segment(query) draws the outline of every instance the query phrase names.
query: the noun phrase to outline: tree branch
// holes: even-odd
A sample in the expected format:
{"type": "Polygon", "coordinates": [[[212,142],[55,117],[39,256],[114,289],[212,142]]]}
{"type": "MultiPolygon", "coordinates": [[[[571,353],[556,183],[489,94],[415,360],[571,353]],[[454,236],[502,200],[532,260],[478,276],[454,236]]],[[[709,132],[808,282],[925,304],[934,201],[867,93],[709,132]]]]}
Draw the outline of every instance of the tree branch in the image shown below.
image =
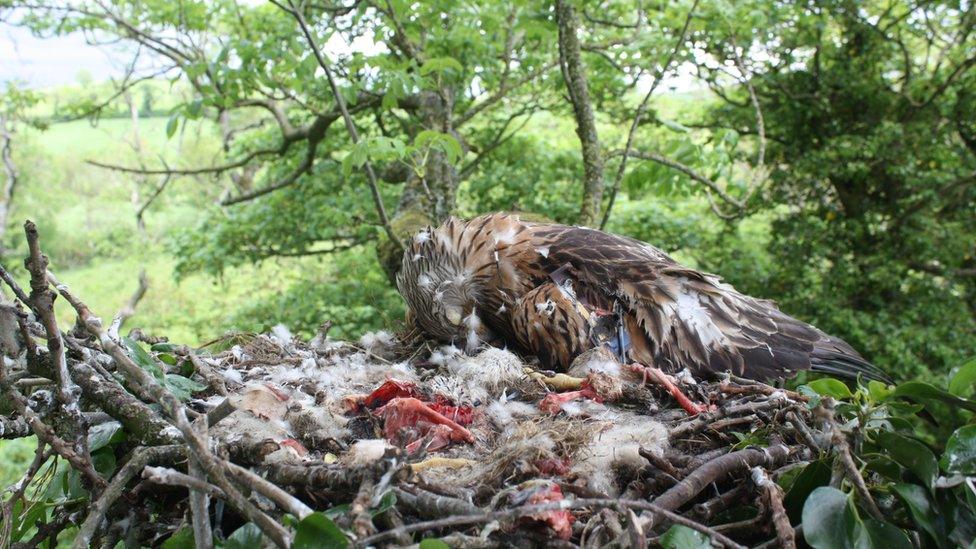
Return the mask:
{"type": "Polygon", "coordinates": [[[599,227],[602,231],[608,222],[626,167],[628,158],[631,153],[633,141],[640,123],[645,113],[650,98],[669,69],[686,38],[694,12],[697,7],[699,0],[695,0],[687,14],[681,32],[664,64],[655,74],[651,85],[639,105],[630,127],[622,156],[610,190],[609,201],[599,227]]]}
{"type": "MultiPolygon", "coordinates": [[[[319,65],[323,69],[352,141],[356,145],[359,141],[359,135],[354,123],[346,106],[344,98],[340,92],[333,76],[331,68],[317,44],[313,38],[303,15],[290,0],[287,8],[276,0],[271,0],[275,5],[289,13],[295,18],[312,50],[319,65]]],[[[371,164],[367,158],[363,164],[376,210],[381,222],[389,237],[402,252],[403,244],[396,235],[391,226],[378,187],[377,178],[371,164]]]]}
{"type": "Polygon", "coordinates": [[[580,44],[578,36],[579,22],[574,9],[568,0],[556,0],[556,17],[558,26],[560,63],[569,96],[573,107],[576,124],[576,130],[581,145],[584,168],[583,197],[578,221],[582,225],[591,225],[597,220],[601,208],[604,186],[603,167],[603,158],[588,89],[585,67],[582,60],[580,44]]]}

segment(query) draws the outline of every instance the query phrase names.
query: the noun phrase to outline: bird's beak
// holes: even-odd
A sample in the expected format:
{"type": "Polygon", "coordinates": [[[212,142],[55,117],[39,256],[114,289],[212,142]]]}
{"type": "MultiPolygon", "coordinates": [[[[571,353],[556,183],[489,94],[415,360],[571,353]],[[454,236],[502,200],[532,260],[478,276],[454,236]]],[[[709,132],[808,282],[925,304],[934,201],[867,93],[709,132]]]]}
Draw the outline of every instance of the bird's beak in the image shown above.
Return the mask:
{"type": "Polygon", "coordinates": [[[448,320],[452,325],[457,326],[461,324],[462,320],[462,316],[461,311],[455,308],[448,308],[446,312],[446,316],[448,320]]]}

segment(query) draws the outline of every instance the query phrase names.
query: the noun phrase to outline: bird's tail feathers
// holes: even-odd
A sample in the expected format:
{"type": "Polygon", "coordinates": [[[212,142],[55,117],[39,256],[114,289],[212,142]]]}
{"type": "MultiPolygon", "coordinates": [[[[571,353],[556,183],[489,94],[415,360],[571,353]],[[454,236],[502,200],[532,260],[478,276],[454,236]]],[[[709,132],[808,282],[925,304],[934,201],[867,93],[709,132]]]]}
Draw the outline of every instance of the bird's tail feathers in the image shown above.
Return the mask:
{"type": "Polygon", "coordinates": [[[873,380],[885,383],[893,383],[892,378],[879,368],[859,356],[821,348],[816,348],[811,356],[811,371],[852,380],[856,380],[859,376],[867,380],[873,380]]]}

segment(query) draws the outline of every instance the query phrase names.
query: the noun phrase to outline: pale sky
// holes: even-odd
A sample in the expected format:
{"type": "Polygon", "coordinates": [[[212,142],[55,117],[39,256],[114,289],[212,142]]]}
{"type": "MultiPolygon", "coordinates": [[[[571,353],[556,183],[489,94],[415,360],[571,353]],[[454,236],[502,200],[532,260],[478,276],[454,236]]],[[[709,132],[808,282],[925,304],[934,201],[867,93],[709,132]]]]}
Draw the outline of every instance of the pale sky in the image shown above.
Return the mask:
{"type": "Polygon", "coordinates": [[[91,46],[85,43],[84,37],[80,33],[50,38],[37,38],[25,29],[0,22],[0,83],[15,80],[26,82],[31,88],[43,88],[74,83],[78,74],[83,71],[89,73],[95,81],[103,81],[112,76],[120,77],[124,72],[125,64],[129,59],[118,50],[113,53],[112,48],[91,46]]]}

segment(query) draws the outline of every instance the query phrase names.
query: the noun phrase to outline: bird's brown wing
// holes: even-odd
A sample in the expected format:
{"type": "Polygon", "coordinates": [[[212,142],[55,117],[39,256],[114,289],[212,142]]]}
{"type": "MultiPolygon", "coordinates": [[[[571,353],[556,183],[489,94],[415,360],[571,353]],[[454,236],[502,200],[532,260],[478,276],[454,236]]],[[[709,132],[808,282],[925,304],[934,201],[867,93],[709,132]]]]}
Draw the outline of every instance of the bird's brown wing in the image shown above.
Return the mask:
{"type": "Polygon", "coordinates": [[[531,227],[534,246],[547,248],[550,268],[569,264],[582,291],[601,293],[620,302],[628,312],[627,324],[632,341],[631,357],[673,371],[689,368],[698,375],[728,371],[750,378],[761,379],[792,376],[799,370],[813,369],[852,378],[859,373],[876,378],[884,376],[861,358],[849,345],[781,312],[774,303],[743,295],[717,277],[682,266],[661,251],[639,241],[586,228],[538,224],[531,227]]]}

